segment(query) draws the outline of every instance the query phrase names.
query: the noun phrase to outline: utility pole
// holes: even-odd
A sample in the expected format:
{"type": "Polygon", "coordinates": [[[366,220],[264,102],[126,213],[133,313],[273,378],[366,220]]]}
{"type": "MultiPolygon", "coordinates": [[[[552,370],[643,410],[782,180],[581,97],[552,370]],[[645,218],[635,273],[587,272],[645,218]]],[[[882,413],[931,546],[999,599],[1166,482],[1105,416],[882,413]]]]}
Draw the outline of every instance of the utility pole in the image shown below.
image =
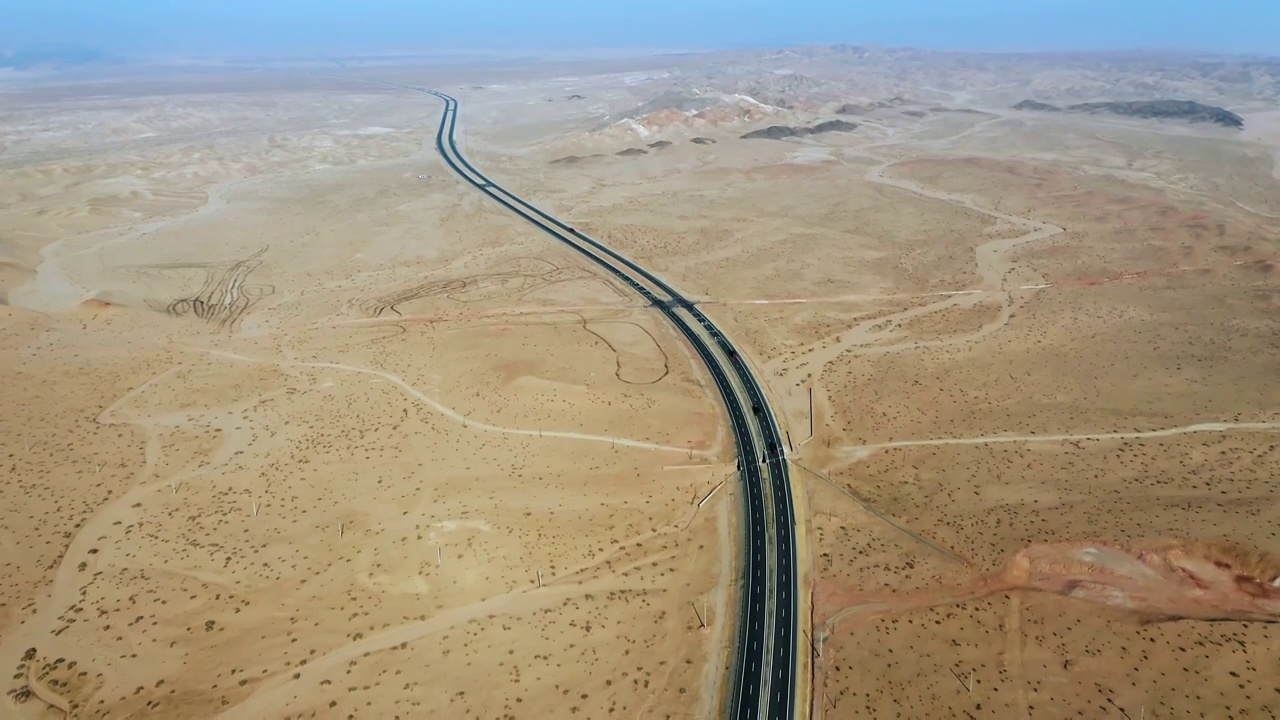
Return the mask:
{"type": "Polygon", "coordinates": [[[700,624],[700,628],[706,628],[705,611],[705,605],[703,613],[699,613],[696,605],[691,600],[690,603],[698,619],[700,624]]]}
{"type": "Polygon", "coordinates": [[[811,385],[809,388],[809,412],[810,438],[814,438],[814,422],[813,399],[813,389],[811,385]]]}

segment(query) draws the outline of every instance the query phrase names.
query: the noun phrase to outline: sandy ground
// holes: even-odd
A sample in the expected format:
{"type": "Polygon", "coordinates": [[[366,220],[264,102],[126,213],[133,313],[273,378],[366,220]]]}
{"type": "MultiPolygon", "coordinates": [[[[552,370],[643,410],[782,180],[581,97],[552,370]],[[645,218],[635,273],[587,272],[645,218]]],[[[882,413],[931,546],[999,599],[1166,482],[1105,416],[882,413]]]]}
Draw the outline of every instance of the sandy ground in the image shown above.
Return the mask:
{"type": "Polygon", "coordinates": [[[1158,124],[1023,117],[990,107],[987,114],[886,119],[848,136],[781,142],[739,140],[725,132],[710,146],[673,145],[651,155],[529,168],[585,225],[703,298],[704,307],[745,343],[786,413],[799,482],[808,492],[814,585],[815,717],[1114,715],[1165,717],[1196,709],[1210,716],[1267,716],[1280,711],[1274,683],[1280,640],[1273,627],[1280,595],[1270,569],[1210,592],[1118,570],[1160,542],[1180,541],[1192,563],[1211,563],[1216,542],[1280,556],[1274,501],[1280,414],[1275,315],[1280,238],[1268,125],[1241,137],[1158,124]],[[1010,583],[999,571],[1021,553],[1054,548],[1032,581],[1010,583]],[[1069,560],[1095,542],[1122,548],[1071,576],[1069,560]],[[807,443],[809,389],[816,399],[815,438],[807,443]]]}
{"type": "Polygon", "coordinates": [[[707,716],[718,701],[729,630],[737,493],[731,486],[697,508],[733,465],[708,380],[659,317],[570,254],[484,203],[447,173],[427,144],[440,110],[430,99],[343,87],[283,94],[238,90],[100,100],[28,98],[29,125],[5,124],[5,298],[0,325],[5,408],[0,655],[12,670],[2,714],[7,717],[276,717],[321,715],[375,717],[707,716]]]}
{"type": "MultiPolygon", "coordinates": [[[[716,395],[679,340],[631,296],[454,181],[428,147],[440,108],[431,99],[381,88],[286,77],[143,83],[19,94],[0,124],[0,368],[4,373],[5,522],[0,525],[0,660],[13,668],[4,712],[21,717],[418,717],[707,717],[715,713],[731,636],[739,495],[731,482],[698,510],[697,504],[733,467],[716,395]]],[[[1111,119],[891,106],[859,115],[855,132],[781,141],[738,139],[747,128],[831,118],[830,104],[798,101],[793,111],[734,95],[737,110],[635,113],[682,77],[665,62],[638,66],[379,71],[380,79],[438,85],[461,99],[462,146],[500,181],[629,254],[701,301],[763,376],[792,442],[813,597],[815,717],[1270,716],[1280,711],[1271,556],[1280,554],[1274,481],[1280,474],[1280,367],[1276,347],[1280,236],[1274,111],[1251,112],[1245,134],[1111,119]]],[[[982,93],[897,88],[878,75],[875,88],[963,108],[982,93]]]]}

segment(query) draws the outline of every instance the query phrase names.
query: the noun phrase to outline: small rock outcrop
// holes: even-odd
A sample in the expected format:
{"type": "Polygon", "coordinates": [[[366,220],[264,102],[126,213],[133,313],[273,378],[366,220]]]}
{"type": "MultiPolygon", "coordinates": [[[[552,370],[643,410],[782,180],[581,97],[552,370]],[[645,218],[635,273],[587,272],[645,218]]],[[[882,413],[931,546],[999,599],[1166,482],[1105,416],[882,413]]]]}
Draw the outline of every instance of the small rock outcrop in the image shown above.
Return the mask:
{"type": "Polygon", "coordinates": [[[550,161],[550,164],[577,164],[589,160],[604,157],[604,155],[598,153],[588,156],[582,156],[572,155],[559,158],[550,161]]]}
{"type": "Polygon", "coordinates": [[[929,107],[928,112],[941,113],[952,113],[969,114],[984,115],[988,113],[972,108],[940,106],[929,107]]]}
{"type": "Polygon", "coordinates": [[[1034,100],[1028,99],[1015,104],[1012,109],[1024,111],[1055,112],[1060,112],[1062,108],[1046,103],[1041,102],[1034,100]]]}
{"type": "Polygon", "coordinates": [[[896,108],[904,105],[917,104],[906,98],[900,96],[896,96],[885,100],[862,103],[846,103],[835,110],[836,114],[845,115],[862,115],[876,110],[896,108]]]}
{"type": "Polygon", "coordinates": [[[805,129],[799,129],[789,126],[774,125],[769,127],[749,132],[740,137],[744,139],[781,139],[799,136],[806,135],[805,129]]]}

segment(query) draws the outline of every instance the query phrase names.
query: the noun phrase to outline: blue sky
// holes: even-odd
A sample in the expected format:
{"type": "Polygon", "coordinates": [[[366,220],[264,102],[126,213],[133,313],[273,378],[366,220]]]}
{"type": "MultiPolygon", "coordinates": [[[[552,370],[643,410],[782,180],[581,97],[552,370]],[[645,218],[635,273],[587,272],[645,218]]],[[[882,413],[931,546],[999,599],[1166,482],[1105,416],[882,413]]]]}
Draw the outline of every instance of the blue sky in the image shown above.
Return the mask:
{"type": "Polygon", "coordinates": [[[117,52],[287,52],[389,50],[655,48],[692,49],[844,42],[959,49],[1038,50],[1165,48],[1280,54],[1280,0],[1162,0],[637,0],[195,0],[0,0],[0,49],[57,43],[89,44],[117,52]]]}

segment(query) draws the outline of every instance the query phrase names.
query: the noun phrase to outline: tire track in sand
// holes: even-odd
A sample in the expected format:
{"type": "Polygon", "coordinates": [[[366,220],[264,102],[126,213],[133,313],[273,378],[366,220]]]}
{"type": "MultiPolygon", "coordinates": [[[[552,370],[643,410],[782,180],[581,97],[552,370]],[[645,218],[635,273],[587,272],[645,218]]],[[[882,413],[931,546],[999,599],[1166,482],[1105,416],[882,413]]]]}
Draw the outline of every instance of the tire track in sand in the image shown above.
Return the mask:
{"type": "Polygon", "coordinates": [[[431,408],[439,414],[465,427],[491,432],[542,438],[554,438],[595,442],[634,448],[672,452],[706,458],[719,455],[719,449],[705,450],[696,450],[613,436],[588,434],[569,431],[537,430],[505,427],[472,420],[434,399],[417,389],[395,374],[379,370],[340,363],[263,359],[250,357],[227,351],[204,348],[190,348],[199,352],[244,362],[275,365],[281,367],[302,367],[332,369],[376,376],[400,388],[403,392],[431,408]]]}
{"type": "Polygon", "coordinates": [[[226,720],[272,717],[285,713],[307,692],[313,692],[328,671],[337,670],[367,655],[421,639],[473,620],[508,614],[529,614],[574,596],[619,589],[616,577],[606,577],[589,583],[560,585],[548,584],[541,588],[527,587],[481,601],[441,612],[427,619],[402,625],[338,647],[327,653],[311,659],[307,664],[271,676],[245,699],[215,717],[226,720]]]}
{"type": "MultiPolygon", "coordinates": [[[[249,446],[252,439],[252,430],[242,428],[236,422],[242,412],[269,398],[279,395],[284,391],[271,392],[247,401],[203,409],[136,413],[125,408],[129,402],[155,384],[167,379],[181,367],[175,366],[157,374],[119,398],[98,415],[97,421],[104,424],[128,424],[138,426],[147,434],[144,465],[135,475],[135,485],[126,492],[104,504],[85,520],[67,544],[47,590],[35,600],[35,612],[25,623],[10,630],[0,641],[0,663],[5,658],[17,658],[26,647],[37,647],[43,655],[73,656],[76,650],[59,637],[59,627],[69,626],[75,619],[67,620],[67,613],[81,601],[84,591],[94,580],[82,581],[76,567],[77,562],[91,558],[90,550],[112,535],[111,527],[116,521],[126,526],[139,520],[140,512],[132,507],[154,492],[162,492],[166,486],[182,487],[188,480],[220,470],[234,461],[236,451],[249,446]],[[162,437],[170,431],[196,428],[221,431],[222,439],[207,457],[195,464],[178,470],[167,478],[157,478],[157,464],[163,449],[162,437]]],[[[102,664],[104,672],[116,671],[119,664],[106,655],[94,659],[102,664]]],[[[104,550],[96,562],[105,562],[113,553],[104,550]]]]}
{"type": "Polygon", "coordinates": [[[1043,278],[1027,275],[1018,287],[1010,284],[1010,277],[1017,267],[1007,256],[1018,246],[1047,239],[1063,232],[1061,227],[983,207],[970,195],[932,190],[911,181],[889,177],[884,173],[898,162],[890,160],[868,170],[863,177],[868,182],[891,187],[930,199],[953,204],[1027,230],[1022,235],[986,242],[975,248],[975,261],[980,279],[979,292],[950,294],[923,306],[861,322],[846,330],[784,353],[765,364],[765,369],[780,379],[784,386],[794,386],[822,373],[826,366],[845,353],[876,354],[972,342],[998,331],[1007,325],[1019,301],[1014,297],[1013,290],[1034,292],[1036,288],[1021,287],[1043,285],[1043,278]],[[1000,301],[1000,311],[996,319],[970,334],[938,340],[883,343],[895,335],[893,327],[902,321],[952,308],[969,308],[987,301],[992,295],[1000,301]]]}
{"type": "Polygon", "coordinates": [[[851,462],[862,460],[878,450],[904,447],[984,444],[1018,442],[1068,442],[1082,440],[1106,440],[1156,438],[1196,433],[1246,431],[1280,431],[1280,421],[1263,421],[1259,422],[1207,422],[1178,427],[1144,431],[1041,435],[1029,434],[1018,434],[983,436],[964,438],[946,438],[894,441],[849,447],[841,451],[841,456],[851,462]]]}
{"type": "Polygon", "coordinates": [[[226,207],[228,190],[251,181],[236,179],[210,185],[205,189],[206,201],[191,212],[166,216],[138,225],[118,225],[58,239],[42,247],[40,251],[41,260],[35,270],[35,276],[27,283],[14,289],[10,296],[10,304],[44,312],[56,312],[70,309],[92,295],[94,289],[81,284],[69,277],[62,267],[64,260],[100,251],[111,246],[130,242],[173,226],[215,213],[226,207]],[[69,243],[84,245],[76,249],[63,251],[63,246],[69,243]],[[103,238],[87,245],[83,242],[103,238]]]}

